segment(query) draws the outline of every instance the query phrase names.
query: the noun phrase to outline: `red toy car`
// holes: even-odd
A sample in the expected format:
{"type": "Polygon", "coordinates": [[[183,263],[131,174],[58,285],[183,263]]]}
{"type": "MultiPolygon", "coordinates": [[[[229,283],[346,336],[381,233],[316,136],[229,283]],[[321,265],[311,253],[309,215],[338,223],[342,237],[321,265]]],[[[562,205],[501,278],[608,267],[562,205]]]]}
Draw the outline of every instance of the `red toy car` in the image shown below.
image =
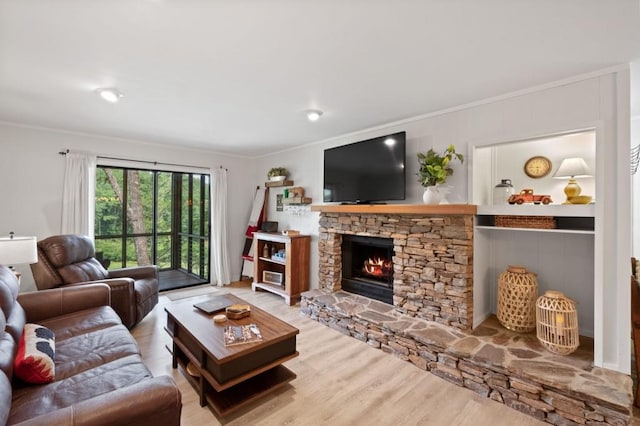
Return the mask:
{"type": "Polygon", "coordinates": [[[523,189],[519,194],[515,194],[510,196],[508,200],[507,200],[509,204],[516,204],[520,205],[526,202],[529,203],[539,204],[541,203],[545,205],[549,204],[553,201],[549,195],[534,195],[533,189],[523,189]]]}

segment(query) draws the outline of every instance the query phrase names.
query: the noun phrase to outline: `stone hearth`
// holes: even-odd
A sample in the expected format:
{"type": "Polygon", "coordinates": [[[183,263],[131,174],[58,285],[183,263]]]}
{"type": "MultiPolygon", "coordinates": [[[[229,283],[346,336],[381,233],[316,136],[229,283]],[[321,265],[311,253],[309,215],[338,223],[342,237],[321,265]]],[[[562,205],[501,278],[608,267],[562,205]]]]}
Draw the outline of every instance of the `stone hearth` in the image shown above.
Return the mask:
{"type": "Polygon", "coordinates": [[[491,317],[469,333],[452,327],[401,313],[398,309],[390,305],[342,291],[312,290],[302,295],[301,312],[309,317],[343,333],[405,360],[450,382],[468,389],[546,422],[559,425],[592,424],[626,425],[631,423],[632,381],[628,375],[593,366],[593,345],[591,339],[581,338],[581,347],[569,356],[556,355],[546,351],[539,343],[534,333],[521,334],[510,331],[501,326],[495,317],[491,317]]]}
{"type": "Polygon", "coordinates": [[[452,215],[339,212],[323,212],[320,217],[319,248],[319,283],[321,288],[336,291],[341,289],[342,269],[341,249],[342,235],[348,234],[362,236],[393,238],[394,256],[393,304],[402,314],[436,322],[463,330],[471,330],[473,317],[473,214],[452,215]]]}

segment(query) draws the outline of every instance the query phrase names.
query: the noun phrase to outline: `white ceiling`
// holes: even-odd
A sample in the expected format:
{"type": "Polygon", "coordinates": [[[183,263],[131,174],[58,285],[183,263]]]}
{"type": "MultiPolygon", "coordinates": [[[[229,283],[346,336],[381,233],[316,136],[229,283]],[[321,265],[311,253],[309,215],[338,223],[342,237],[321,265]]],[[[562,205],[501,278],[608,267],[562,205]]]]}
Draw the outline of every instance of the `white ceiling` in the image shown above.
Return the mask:
{"type": "Polygon", "coordinates": [[[0,121],[64,129],[139,140],[204,148],[231,154],[256,156],[463,104],[621,64],[640,57],[640,9],[639,0],[413,0],[59,0],[0,0],[0,121]],[[96,87],[115,86],[127,96],[118,104],[108,104],[92,93],[96,87]],[[325,111],[319,122],[309,123],[302,112],[312,107],[325,111]]]}

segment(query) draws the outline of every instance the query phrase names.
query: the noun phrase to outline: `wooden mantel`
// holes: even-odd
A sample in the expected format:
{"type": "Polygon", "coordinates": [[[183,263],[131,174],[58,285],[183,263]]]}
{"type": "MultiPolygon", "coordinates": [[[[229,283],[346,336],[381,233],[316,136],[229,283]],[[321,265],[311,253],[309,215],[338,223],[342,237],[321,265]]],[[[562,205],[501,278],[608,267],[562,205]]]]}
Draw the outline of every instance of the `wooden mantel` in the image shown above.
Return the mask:
{"type": "Polygon", "coordinates": [[[338,213],[391,214],[410,214],[433,215],[475,215],[477,212],[477,205],[467,204],[442,204],[438,205],[416,204],[360,204],[354,205],[328,204],[326,205],[312,205],[310,210],[326,213],[338,213]]]}

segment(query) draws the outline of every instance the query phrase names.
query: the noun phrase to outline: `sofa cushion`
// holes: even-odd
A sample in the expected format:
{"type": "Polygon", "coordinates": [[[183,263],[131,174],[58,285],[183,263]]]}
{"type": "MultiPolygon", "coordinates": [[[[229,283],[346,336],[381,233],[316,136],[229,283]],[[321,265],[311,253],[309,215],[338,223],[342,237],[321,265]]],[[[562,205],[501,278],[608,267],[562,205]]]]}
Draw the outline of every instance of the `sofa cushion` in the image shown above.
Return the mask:
{"type": "Polygon", "coordinates": [[[48,319],[39,321],[40,324],[45,326],[54,332],[58,343],[66,339],[94,331],[122,324],[121,320],[115,311],[106,305],[99,307],[78,311],[48,319]]]}
{"type": "Polygon", "coordinates": [[[14,364],[14,375],[27,383],[40,384],[50,382],[54,380],[55,372],[55,366],[54,362],[55,352],[55,337],[52,331],[40,325],[28,323],[24,327],[24,331],[19,343],[18,352],[14,364]]]}
{"type": "Polygon", "coordinates": [[[46,256],[53,266],[57,268],[68,265],[84,261],[95,256],[95,250],[93,241],[89,237],[81,235],[59,235],[44,239],[38,242],[38,247],[46,256]]]}
{"type": "Polygon", "coordinates": [[[60,267],[57,272],[62,278],[66,284],[99,280],[108,279],[108,271],[94,258],[90,258],[80,262],[60,267]]]}
{"type": "Polygon", "coordinates": [[[107,394],[118,389],[153,378],[139,355],[131,355],[96,367],[61,380],[57,380],[44,386],[14,388],[12,404],[8,424],[18,423],[25,420],[49,413],[62,408],[70,406],[97,396],[107,394]]]}
{"type": "MultiPolygon", "coordinates": [[[[60,277],[65,284],[106,279],[108,277],[108,273],[104,267],[95,259],[95,250],[93,240],[86,236],[76,235],[60,235],[45,239],[38,242],[39,258],[43,255],[47,260],[42,266],[46,263],[52,270],[48,271],[49,274],[60,277]]],[[[53,282],[47,282],[44,288],[50,288],[55,285],[53,282]]],[[[33,274],[37,282],[41,274],[33,274]]]]}
{"type": "Polygon", "coordinates": [[[122,325],[117,325],[76,336],[57,342],[56,355],[56,380],[61,380],[123,357],[139,354],[139,348],[127,328],[122,325]]]}

